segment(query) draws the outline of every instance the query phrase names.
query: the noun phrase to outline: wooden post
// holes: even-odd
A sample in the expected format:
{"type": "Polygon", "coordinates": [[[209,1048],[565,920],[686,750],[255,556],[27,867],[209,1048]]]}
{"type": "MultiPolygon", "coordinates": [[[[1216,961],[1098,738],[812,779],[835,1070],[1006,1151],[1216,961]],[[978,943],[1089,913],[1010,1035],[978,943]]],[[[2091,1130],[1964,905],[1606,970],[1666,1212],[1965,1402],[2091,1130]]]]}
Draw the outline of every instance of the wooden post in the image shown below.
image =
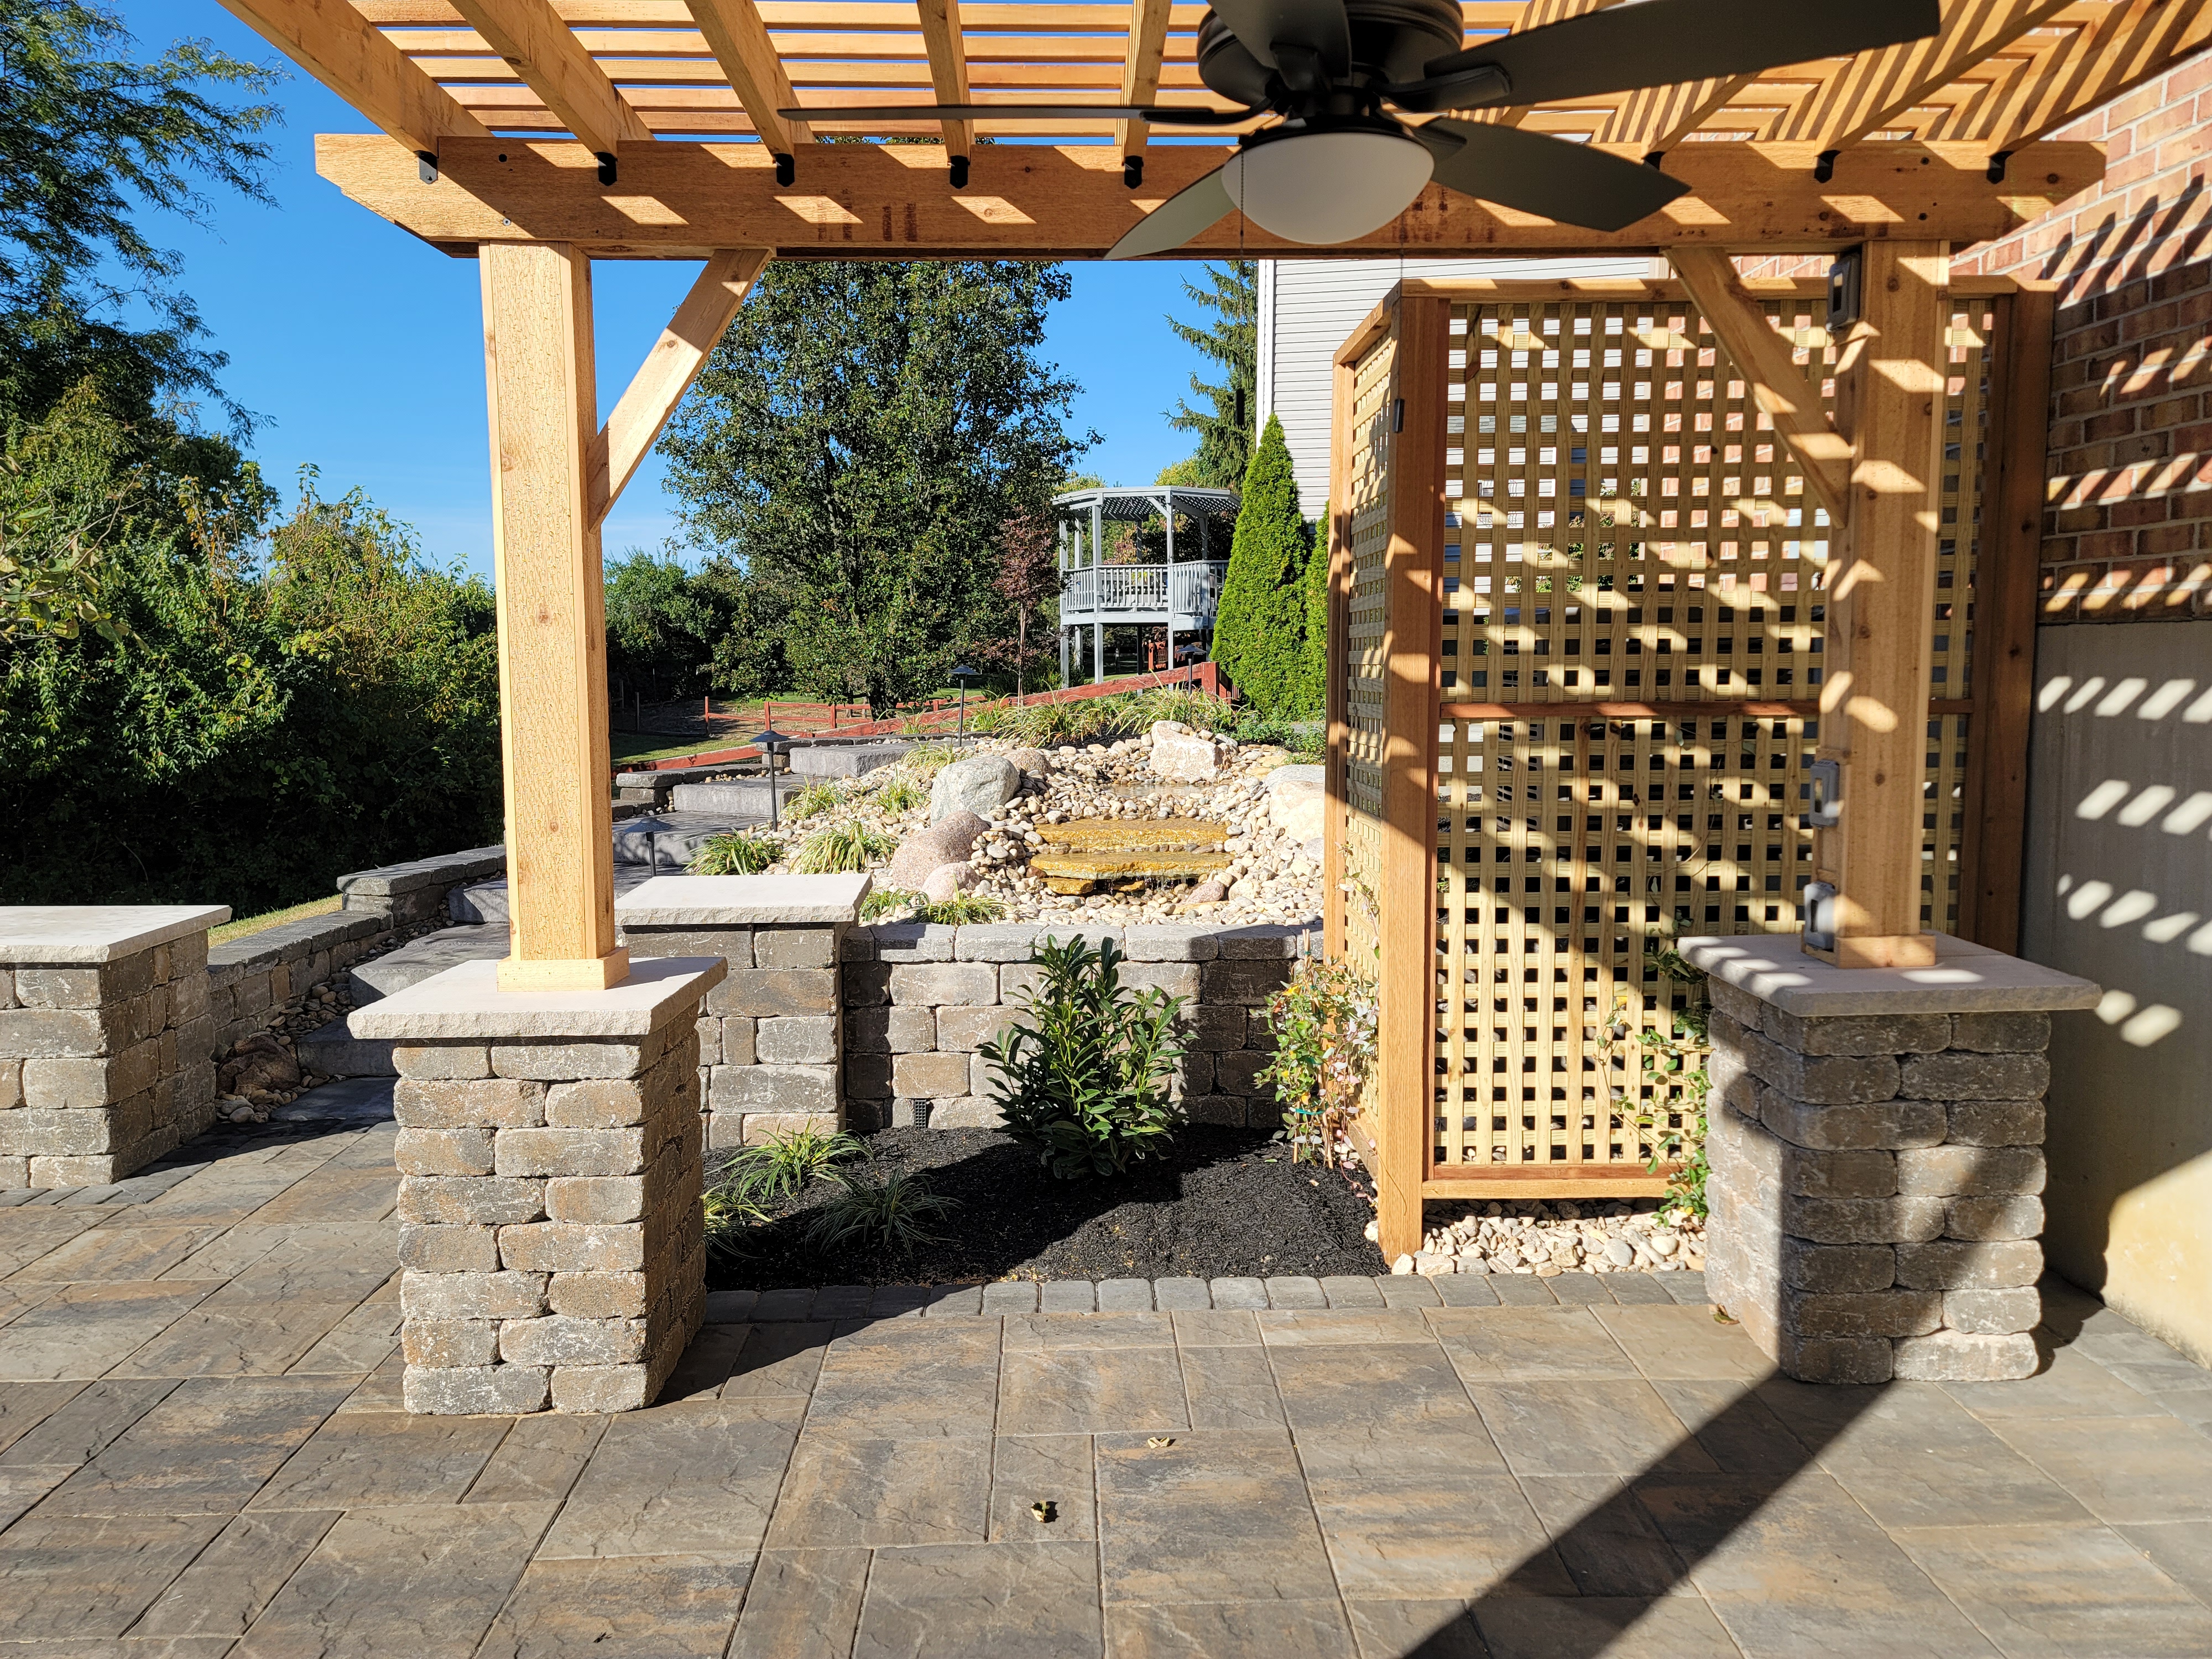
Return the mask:
{"type": "Polygon", "coordinates": [[[2036,616],[2045,502],[2055,289],[2049,283],[2022,283],[2017,294],[1996,302],[2001,337],[1994,345],[1983,536],[1974,580],[1973,722],[1963,848],[1961,934],[1979,944],[2012,954],[2019,946],[2029,731],[2033,708],[2036,616]]]}
{"type": "Polygon", "coordinates": [[[1862,316],[1850,330],[1837,367],[1837,430],[1854,445],[1848,515],[1829,557],[1820,756],[1843,763],[1841,824],[1816,836],[1815,866],[1836,888],[1834,951],[1820,953],[1842,967],[1910,967],[1932,964],[1935,950],[1920,921],[1925,742],[1940,508],[1950,308],[1948,246],[1941,242],[1870,241],[1863,246],[1862,316]]]}
{"type": "Polygon", "coordinates": [[[1392,400],[1382,414],[1390,430],[1390,540],[1385,558],[1386,659],[1381,867],[1378,896],[1378,1025],[1376,1082],[1379,1243],[1388,1260],[1419,1250],[1422,1237],[1422,1190],[1432,1140],[1435,1003],[1435,759],[1439,704],[1440,567],[1444,532],[1444,457],[1450,301],[1436,296],[1399,297],[1392,400]]]}
{"type": "Polygon", "coordinates": [[[491,450],[494,536],[512,954],[499,965],[500,985],[512,990],[606,988],[628,976],[628,951],[615,945],[607,697],[600,540],[590,503],[591,448],[598,431],[589,259],[570,244],[489,243],[480,247],[491,450]]]}

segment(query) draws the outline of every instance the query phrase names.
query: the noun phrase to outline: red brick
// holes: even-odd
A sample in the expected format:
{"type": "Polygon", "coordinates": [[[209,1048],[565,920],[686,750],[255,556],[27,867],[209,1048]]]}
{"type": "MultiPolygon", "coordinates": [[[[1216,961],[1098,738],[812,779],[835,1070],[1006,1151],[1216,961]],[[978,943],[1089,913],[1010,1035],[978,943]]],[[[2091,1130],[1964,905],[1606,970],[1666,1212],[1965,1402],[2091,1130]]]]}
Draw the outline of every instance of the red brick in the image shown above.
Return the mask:
{"type": "Polygon", "coordinates": [[[2164,525],[2168,521],[2169,514],[2166,501],[2162,496],[2125,500],[2115,503],[2111,509],[2111,519],[2115,528],[2139,529],[2149,526],[2164,525]]]}
{"type": "Polygon", "coordinates": [[[2078,543],[2079,556],[2087,559],[2125,557],[2133,550],[2132,532],[2109,531],[2081,537],[2078,543]]]}
{"type": "Polygon", "coordinates": [[[2111,441],[2130,434],[2136,429],[2136,417],[2133,409],[2118,409],[2095,416],[2085,422],[2084,436],[2090,441],[2111,441]]]}
{"type": "Polygon", "coordinates": [[[2137,540],[2138,551],[2146,554],[2170,555],[2191,551],[2195,543],[2196,525],[2191,521],[2179,524],[2171,523],[2140,532],[2137,540]]]}
{"type": "MultiPolygon", "coordinates": [[[[2201,398],[2194,394],[2178,398],[2170,398],[2154,404],[2141,412],[2141,425],[2145,431],[2177,428],[2194,421],[2199,410],[2201,398]]],[[[2157,451],[2146,453],[2166,453],[2166,450],[2161,448],[2157,451]]]]}

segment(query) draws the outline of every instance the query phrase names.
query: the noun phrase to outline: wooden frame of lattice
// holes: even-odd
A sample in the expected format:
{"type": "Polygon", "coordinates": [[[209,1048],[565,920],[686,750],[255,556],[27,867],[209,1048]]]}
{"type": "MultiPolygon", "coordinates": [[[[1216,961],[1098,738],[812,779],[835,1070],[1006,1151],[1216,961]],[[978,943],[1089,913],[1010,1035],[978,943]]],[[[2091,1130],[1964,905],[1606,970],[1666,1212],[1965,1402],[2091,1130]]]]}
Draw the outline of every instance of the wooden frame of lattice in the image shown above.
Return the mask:
{"type": "MultiPolygon", "coordinates": [[[[1655,952],[1677,934],[1798,930],[1800,893],[1816,869],[1813,832],[1801,823],[1821,718],[1830,517],[1681,283],[1668,282],[1403,283],[1339,352],[1332,474],[1328,949],[1378,975],[1382,1042],[1361,1141],[1382,1189],[1384,1234],[1419,1239],[1419,1196],[1631,1196],[1664,1189],[1646,1165],[1671,1104],[1605,1036],[1614,1015],[1667,1025],[1686,994],[1663,975],[1655,952]]],[[[1948,378],[1921,823],[1920,925],[2009,949],[2017,921],[2018,837],[1989,830],[2018,819],[2033,570],[2042,440],[2040,363],[2047,362],[2048,298],[2000,279],[1954,283],[1943,336],[1948,378]],[[1975,600],[1984,601],[1984,643],[1970,651],[1975,600]]],[[[1837,349],[1825,330],[1820,283],[1750,283],[1767,319],[1832,401],[1837,349]]]]}

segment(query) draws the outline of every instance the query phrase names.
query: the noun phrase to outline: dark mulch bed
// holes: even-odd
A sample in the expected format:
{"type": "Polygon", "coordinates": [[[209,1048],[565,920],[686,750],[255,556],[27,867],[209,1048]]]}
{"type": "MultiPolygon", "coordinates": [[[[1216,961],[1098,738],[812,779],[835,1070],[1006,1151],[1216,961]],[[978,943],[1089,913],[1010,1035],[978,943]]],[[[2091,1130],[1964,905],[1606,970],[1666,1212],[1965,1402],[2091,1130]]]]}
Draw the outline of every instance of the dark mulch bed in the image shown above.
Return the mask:
{"type": "Polygon", "coordinates": [[[960,1208],[931,1224],[949,1240],[900,1257],[869,1249],[818,1251],[802,1239],[815,1210],[836,1196],[829,1183],[819,1182],[750,1233],[743,1254],[709,1264],[709,1284],[716,1288],[766,1288],[842,1284],[941,1283],[995,1279],[1376,1274],[1388,1271],[1378,1249],[1363,1237],[1373,1206],[1344,1173],[1291,1162],[1287,1149],[1261,1131],[1191,1126],[1178,1131],[1173,1150],[1120,1180],[1057,1181],[1028,1149],[1000,1131],[891,1129],[867,1137],[879,1169],[926,1171],[931,1190],[958,1201],[960,1208]]]}

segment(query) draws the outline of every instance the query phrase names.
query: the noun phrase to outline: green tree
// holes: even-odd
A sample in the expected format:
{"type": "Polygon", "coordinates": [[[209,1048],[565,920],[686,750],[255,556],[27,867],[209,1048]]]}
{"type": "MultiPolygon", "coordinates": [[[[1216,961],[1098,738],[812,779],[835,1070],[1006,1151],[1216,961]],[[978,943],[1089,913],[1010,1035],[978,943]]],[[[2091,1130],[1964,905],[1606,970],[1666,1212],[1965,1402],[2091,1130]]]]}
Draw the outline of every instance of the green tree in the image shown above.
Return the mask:
{"type": "Polygon", "coordinates": [[[1304,630],[1298,694],[1295,700],[1295,713],[1313,718],[1325,714],[1327,703],[1329,553],[1328,550],[1329,507],[1325,501],[1318,519],[1304,574],[1304,630]]]}
{"type": "Polygon", "coordinates": [[[1307,598],[1302,585],[1309,559],[1310,538],[1299,508],[1296,481],[1279,421],[1271,416],[1243,480],[1241,503],[1216,622],[1212,656],[1241,693],[1269,714],[1297,712],[1304,679],[1307,598]]]}
{"type": "Polygon", "coordinates": [[[1258,277],[1256,261],[1236,260],[1206,264],[1206,287],[1184,282],[1188,297],[1213,314],[1212,319],[1195,325],[1171,316],[1166,319],[1177,336],[1221,367],[1222,379],[1217,383],[1190,376],[1190,387],[1206,404],[1196,409],[1182,398],[1167,418],[1176,429],[1199,434],[1199,449],[1186,463],[1188,475],[1171,477],[1164,473],[1158,482],[1212,487],[1235,487],[1243,477],[1254,451],[1249,416],[1256,388],[1258,277]]]}
{"type": "Polygon", "coordinates": [[[1089,439],[1072,440],[1062,426],[1076,387],[1039,360],[1047,307],[1070,291],[1061,268],[1016,262],[792,262],[770,265],[662,441],[673,489],[694,543],[728,556],[767,609],[783,611],[782,647],[797,688],[823,698],[864,700],[879,709],[936,688],[969,644],[1006,633],[1007,601],[994,589],[1000,526],[1041,509],[1089,439]]]}
{"type": "MultiPolygon", "coordinates": [[[[209,205],[200,181],[266,202],[260,175],[270,152],[257,135],[279,118],[274,105],[228,103],[207,88],[234,88],[252,97],[266,92],[281,76],[216,52],[207,41],[181,40],[150,64],[128,58],[131,39],[120,16],[79,0],[0,0],[0,357],[53,356],[58,335],[82,359],[91,348],[125,354],[167,386],[221,395],[214,377],[225,359],[196,343],[203,331],[191,300],[175,287],[181,258],[154,244],[133,218],[143,209],[203,224],[209,205]],[[91,320],[125,313],[128,307],[150,310],[156,326],[134,332],[91,320]]],[[[61,389],[52,386],[39,406],[52,406],[61,389]]]]}
{"type": "Polygon", "coordinates": [[[724,586],[690,574],[674,558],[636,551],[609,568],[605,576],[605,606],[610,672],[629,691],[652,700],[701,693],[710,683],[715,646],[724,637],[732,619],[724,586]]]}

